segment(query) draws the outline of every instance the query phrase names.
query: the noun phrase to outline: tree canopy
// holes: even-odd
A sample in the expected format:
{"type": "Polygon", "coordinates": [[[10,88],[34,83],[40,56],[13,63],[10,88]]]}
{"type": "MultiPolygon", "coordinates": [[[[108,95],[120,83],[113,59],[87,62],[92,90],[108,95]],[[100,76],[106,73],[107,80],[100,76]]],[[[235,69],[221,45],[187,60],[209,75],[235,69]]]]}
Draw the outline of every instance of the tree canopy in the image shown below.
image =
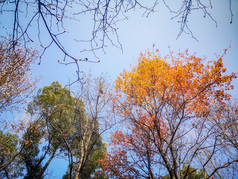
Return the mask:
{"type": "MultiPolygon", "coordinates": [[[[93,121],[86,116],[84,102],[80,99],[72,96],[67,88],[63,88],[58,82],[54,82],[49,86],[47,86],[40,90],[34,100],[29,106],[28,111],[33,115],[37,115],[36,126],[37,131],[33,136],[34,139],[32,144],[33,150],[37,152],[36,155],[38,156],[37,149],[34,148],[34,141],[38,146],[41,139],[37,142],[37,137],[34,136],[40,134],[41,138],[43,138],[49,143],[43,148],[50,159],[46,162],[43,172],[47,168],[46,164],[49,164],[50,162],[55,156],[57,152],[62,153],[67,158],[69,163],[68,178],[87,178],[91,176],[99,166],[97,163],[97,158],[103,157],[103,151],[107,149],[105,145],[102,141],[102,138],[99,133],[99,124],[97,120],[93,121]]],[[[27,152],[25,162],[34,153],[29,150],[27,152]]],[[[32,132],[28,133],[31,137],[32,132]]],[[[45,155],[43,155],[43,156],[45,160],[45,155]]],[[[41,171],[38,168],[37,171],[41,171]]]]}
{"type": "Polygon", "coordinates": [[[30,49],[26,49],[19,44],[21,43],[15,44],[15,48],[13,48],[13,44],[11,42],[10,37],[8,38],[2,38],[0,42],[0,113],[10,108],[16,107],[20,104],[24,102],[24,101],[30,94],[33,90],[36,82],[35,80],[31,79],[30,73],[31,65],[37,57],[37,52],[30,49]]]}
{"type": "Polygon", "coordinates": [[[211,124],[211,118],[214,118],[212,111],[216,105],[221,110],[226,108],[226,101],[229,101],[231,96],[226,92],[234,87],[230,83],[236,76],[235,72],[229,75],[225,74],[226,70],[224,67],[222,58],[212,61],[207,62],[203,59],[189,55],[187,51],[176,56],[168,56],[161,58],[157,53],[153,54],[150,52],[141,55],[136,66],[130,71],[124,70],[120,75],[115,82],[116,93],[114,99],[114,104],[115,108],[126,122],[123,128],[119,129],[111,135],[111,149],[107,154],[106,159],[101,161],[104,165],[104,170],[111,176],[115,176],[119,178],[129,178],[133,176],[145,178],[155,178],[163,176],[163,172],[167,171],[170,178],[179,178],[181,174],[185,178],[190,176],[191,166],[199,168],[206,174],[205,178],[218,174],[219,170],[233,164],[237,164],[237,158],[233,157],[235,151],[228,151],[220,146],[224,144],[219,138],[220,133],[216,132],[211,124]],[[182,168],[185,164],[188,168],[182,168]]]}
{"type": "MultiPolygon", "coordinates": [[[[169,56],[161,57],[158,49],[154,52],[148,52],[140,55],[137,64],[130,70],[125,70],[116,78],[113,90],[104,77],[92,78],[89,74],[74,91],[64,87],[57,81],[40,89],[28,104],[27,109],[23,118],[28,118],[28,123],[19,125],[15,131],[0,129],[0,177],[5,178],[43,178],[50,177],[48,170],[53,161],[60,157],[68,164],[63,178],[152,178],[170,178],[175,179],[182,178],[186,179],[191,178],[204,179],[213,178],[230,178],[238,176],[237,139],[238,109],[236,100],[231,100],[232,95],[228,92],[234,88],[232,83],[238,73],[228,73],[223,63],[223,55],[212,61],[189,54],[187,50],[183,53],[175,54],[171,52],[169,56]],[[107,137],[110,131],[110,137],[108,143],[104,142],[107,137]]],[[[10,102],[3,110],[12,105],[10,102]]]]}
{"type": "Polygon", "coordinates": [[[17,135],[16,135],[9,133],[3,133],[1,130],[0,133],[0,157],[0,177],[3,178],[16,178],[22,175],[23,168],[20,161],[17,157],[19,154],[18,147],[20,140],[17,135]]]}
{"type": "MultiPolygon", "coordinates": [[[[0,146],[1,154],[0,173],[2,177],[12,178],[24,175],[24,178],[43,178],[49,175],[47,170],[52,161],[58,156],[62,156],[68,164],[68,169],[64,178],[89,178],[96,174],[99,169],[101,168],[101,164],[98,162],[99,158],[103,158],[107,147],[103,141],[100,131],[100,124],[97,115],[99,115],[99,110],[97,109],[94,119],[86,113],[84,102],[82,99],[72,96],[71,92],[66,88],[62,87],[58,82],[53,82],[52,84],[39,90],[33,101],[28,104],[27,112],[31,117],[29,124],[21,139],[10,133],[3,134],[1,130],[0,136],[1,144],[0,146]]],[[[100,97],[96,97],[98,105],[99,107],[101,102],[100,97]]],[[[104,174],[97,175],[103,178],[104,174]]]]}

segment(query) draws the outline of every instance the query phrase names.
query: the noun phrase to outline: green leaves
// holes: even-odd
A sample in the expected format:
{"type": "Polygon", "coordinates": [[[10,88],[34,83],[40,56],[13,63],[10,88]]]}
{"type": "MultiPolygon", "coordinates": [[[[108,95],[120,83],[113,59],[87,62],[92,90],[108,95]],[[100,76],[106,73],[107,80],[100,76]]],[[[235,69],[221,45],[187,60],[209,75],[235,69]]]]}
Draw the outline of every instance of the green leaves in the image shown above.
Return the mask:
{"type": "Polygon", "coordinates": [[[19,140],[18,136],[10,133],[6,133],[4,134],[1,130],[0,132],[0,178],[5,178],[5,176],[8,176],[10,178],[16,178],[22,175],[22,171],[23,169],[20,163],[19,159],[16,159],[16,155],[17,157],[19,153],[19,140]]]}
{"type": "MultiPolygon", "coordinates": [[[[199,170],[190,166],[188,166],[184,164],[182,170],[181,168],[180,177],[183,179],[203,179],[205,176],[204,172],[201,169],[199,170]]],[[[164,179],[170,179],[170,175],[169,174],[165,176],[164,175],[164,179]]]]}
{"type": "Polygon", "coordinates": [[[100,166],[98,160],[104,155],[106,148],[105,144],[102,142],[102,138],[99,132],[99,124],[97,119],[92,119],[86,115],[85,107],[83,100],[72,96],[67,88],[62,87],[58,82],[53,82],[51,85],[39,90],[33,101],[28,106],[28,112],[32,115],[34,122],[28,126],[27,132],[24,135],[24,139],[29,145],[28,149],[22,153],[22,159],[27,169],[27,173],[26,178],[43,176],[43,175],[51,161],[58,154],[65,157],[69,162],[69,171],[66,175],[71,177],[89,178],[100,166]],[[36,172],[35,176],[31,175],[36,172]]]}
{"type": "Polygon", "coordinates": [[[0,142],[1,140],[0,147],[0,153],[3,158],[5,154],[6,154],[10,155],[9,154],[13,155],[15,154],[17,150],[18,140],[19,140],[17,136],[18,135],[14,135],[9,133],[4,134],[1,130],[0,132],[0,142]]]}

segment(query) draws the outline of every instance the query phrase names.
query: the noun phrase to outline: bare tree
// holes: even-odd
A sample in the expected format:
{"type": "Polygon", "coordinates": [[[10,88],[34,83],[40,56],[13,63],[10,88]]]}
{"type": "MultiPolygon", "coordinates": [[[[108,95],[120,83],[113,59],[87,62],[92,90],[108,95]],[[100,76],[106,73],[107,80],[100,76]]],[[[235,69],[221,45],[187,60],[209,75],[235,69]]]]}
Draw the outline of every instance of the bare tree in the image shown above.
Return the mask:
{"type": "Polygon", "coordinates": [[[211,110],[211,114],[209,118],[210,126],[212,126],[212,129],[211,129],[216,137],[216,144],[217,148],[213,150],[217,151],[217,155],[213,154],[217,157],[213,157],[213,161],[210,162],[210,167],[211,173],[216,175],[215,176],[218,178],[231,178],[235,176],[237,176],[238,172],[237,167],[238,163],[237,158],[238,158],[237,154],[238,150],[238,126],[237,99],[232,99],[232,101],[226,102],[226,107],[216,106],[211,110]],[[230,167],[226,168],[231,164],[232,161],[236,161],[234,167],[230,167]],[[221,163],[225,163],[222,166],[221,163]]]}
{"type": "Polygon", "coordinates": [[[109,85],[106,81],[104,77],[92,78],[90,75],[85,78],[85,83],[82,83],[80,88],[76,90],[75,95],[84,101],[85,109],[85,115],[84,119],[80,123],[76,122],[74,125],[76,130],[75,140],[73,142],[66,137],[64,139],[67,147],[69,166],[67,174],[69,178],[87,178],[90,173],[91,167],[94,171],[94,167],[100,166],[100,164],[97,160],[104,157],[104,154],[106,150],[106,143],[102,142],[102,134],[111,128],[114,124],[109,111],[107,111],[111,102],[111,98],[109,85]]]}

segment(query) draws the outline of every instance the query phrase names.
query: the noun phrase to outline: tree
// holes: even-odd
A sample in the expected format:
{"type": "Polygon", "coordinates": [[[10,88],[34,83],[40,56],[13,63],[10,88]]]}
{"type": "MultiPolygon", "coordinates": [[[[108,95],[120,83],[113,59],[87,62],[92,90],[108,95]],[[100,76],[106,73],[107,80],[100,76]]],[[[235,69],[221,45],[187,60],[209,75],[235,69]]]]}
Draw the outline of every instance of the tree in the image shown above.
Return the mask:
{"type": "Polygon", "coordinates": [[[8,109],[16,108],[19,104],[23,103],[25,99],[29,96],[34,89],[34,86],[36,82],[31,80],[30,75],[30,66],[37,56],[37,52],[32,50],[23,48],[20,43],[16,41],[14,50],[12,44],[9,38],[3,38],[0,43],[0,113],[2,113],[8,109]]]}
{"type": "MultiPolygon", "coordinates": [[[[78,64],[79,61],[85,61],[98,62],[87,58],[79,57],[78,54],[74,55],[70,53],[65,44],[61,40],[61,36],[66,34],[68,27],[64,27],[67,23],[67,19],[78,22],[86,17],[85,15],[89,15],[92,20],[92,27],[90,37],[85,41],[89,43],[89,49],[82,49],[82,51],[92,50],[95,55],[95,51],[99,49],[105,49],[106,46],[113,45],[122,49],[122,44],[120,43],[117,31],[118,27],[117,28],[118,21],[127,19],[127,13],[133,10],[143,9],[145,17],[148,17],[151,13],[156,12],[160,1],[156,0],[149,2],[145,2],[137,0],[130,1],[130,0],[122,1],[124,0],[114,1],[103,0],[93,1],[82,1],[78,2],[73,0],[69,1],[46,1],[38,0],[34,2],[29,0],[28,2],[20,0],[15,1],[5,0],[0,1],[1,9],[1,15],[6,14],[8,17],[11,16],[13,27],[11,27],[12,31],[12,38],[13,42],[17,41],[20,39],[24,39],[27,45],[28,42],[38,42],[43,49],[41,56],[43,55],[45,51],[54,43],[64,55],[64,60],[69,57],[69,61],[62,61],[63,64],[70,64],[75,63],[78,69],[78,76],[80,71],[78,64]],[[48,34],[49,38],[45,41],[42,31],[48,34]],[[38,35],[34,34],[36,29],[38,29],[38,35]],[[34,28],[34,33],[31,33],[31,28],[34,28]]],[[[191,34],[193,38],[195,38],[189,26],[189,16],[192,12],[197,11],[201,12],[201,16],[210,18],[215,24],[217,27],[217,23],[210,12],[214,5],[213,1],[206,2],[202,2],[199,0],[195,0],[181,1],[180,6],[175,8],[167,1],[163,0],[162,3],[172,14],[172,19],[176,19],[180,24],[180,30],[178,36],[179,36],[184,32],[191,34]]],[[[231,0],[228,1],[230,13],[230,23],[232,23],[233,17],[231,6],[231,0]]],[[[81,42],[86,40],[81,38],[77,41],[81,42]]],[[[84,28],[82,25],[80,28],[84,28]]]]}
{"type": "Polygon", "coordinates": [[[110,104],[111,99],[109,86],[103,77],[93,78],[90,75],[85,77],[85,81],[80,88],[80,90],[75,89],[79,94],[75,95],[83,99],[85,107],[85,120],[84,120],[77,124],[76,133],[74,142],[66,142],[71,145],[67,145],[68,149],[69,156],[73,156],[69,161],[69,167],[68,171],[65,176],[65,179],[68,175],[68,178],[89,178],[93,174],[98,176],[98,178],[104,178],[107,176],[97,171],[101,169],[101,165],[98,160],[101,158],[103,158],[106,150],[106,144],[102,140],[102,133],[103,133],[112,127],[111,122],[106,122],[111,118],[105,115],[109,113],[106,110],[108,105],[110,104]]]}
{"type": "MultiPolygon", "coordinates": [[[[149,138],[150,132],[140,124],[141,121],[134,126],[127,126],[127,130],[131,132],[123,132],[120,130],[116,131],[111,137],[111,152],[106,154],[106,159],[101,159],[104,169],[110,177],[123,178],[134,178],[132,177],[141,178],[158,178],[161,176],[153,172],[156,166],[157,160],[153,143],[149,138]]],[[[142,117],[141,120],[147,120],[145,117],[142,117]]],[[[149,119],[146,123],[147,124],[151,122],[149,119]]]]}
{"type": "Polygon", "coordinates": [[[45,171],[48,166],[47,163],[49,163],[50,162],[46,162],[46,165],[43,168],[42,164],[45,157],[48,152],[48,150],[43,150],[43,154],[42,156],[38,156],[40,152],[39,146],[42,139],[43,138],[42,131],[41,131],[39,126],[35,123],[31,124],[30,125],[24,135],[24,142],[28,141],[29,145],[21,154],[21,159],[25,166],[27,172],[25,176],[24,177],[25,179],[36,178],[43,178],[44,176],[45,171]]]}
{"type": "MultiPolygon", "coordinates": [[[[222,153],[227,153],[228,156],[229,154],[229,160],[231,161],[237,159],[238,145],[238,115],[237,110],[238,108],[237,103],[237,99],[231,99],[233,100],[227,102],[225,108],[221,108],[218,106],[214,106],[213,110],[210,112],[212,113],[209,119],[210,123],[214,126],[213,130],[216,135],[222,146],[222,153]]],[[[220,168],[220,170],[218,174],[217,170],[213,171],[216,177],[223,178],[231,178],[237,176],[238,172],[237,167],[233,167],[230,171],[225,168],[220,168]]],[[[215,168],[212,165],[211,168],[215,168]]]]}
{"type": "Polygon", "coordinates": [[[23,168],[22,167],[20,163],[20,161],[17,157],[20,153],[18,147],[19,143],[19,139],[17,135],[12,135],[14,134],[8,133],[4,134],[1,130],[0,133],[0,157],[0,177],[3,178],[16,178],[22,175],[23,168]]]}
{"type": "MultiPolygon", "coordinates": [[[[100,168],[99,158],[102,158],[106,150],[106,146],[102,139],[100,132],[100,125],[98,120],[98,116],[100,113],[102,101],[103,93],[98,93],[96,104],[96,114],[93,108],[91,111],[86,112],[83,100],[72,96],[70,92],[67,88],[63,88],[58,82],[53,82],[51,85],[39,90],[37,95],[34,97],[34,101],[29,104],[28,108],[28,112],[32,115],[35,120],[29,127],[23,138],[30,143],[30,147],[22,153],[22,159],[27,169],[27,173],[25,178],[43,178],[44,175],[47,168],[56,155],[60,155],[66,158],[69,163],[68,170],[64,178],[88,178],[100,168]],[[97,115],[95,116],[89,115],[88,113],[97,115]],[[41,146],[39,142],[43,142],[41,146]]],[[[90,88],[87,88],[87,94],[93,95],[90,88]]],[[[95,101],[88,101],[84,103],[88,103],[93,104],[95,101]]]]}
{"type": "MultiPolygon", "coordinates": [[[[0,117],[2,113],[18,109],[20,109],[20,106],[24,103],[26,98],[31,94],[34,89],[35,81],[31,79],[30,72],[30,67],[33,62],[37,56],[37,52],[30,49],[24,48],[21,46],[20,42],[16,42],[14,50],[10,38],[2,38],[0,44],[0,117]]],[[[20,121],[18,125],[11,123],[8,125],[8,121],[5,119],[0,119],[0,121],[3,125],[0,131],[0,142],[1,158],[0,171],[2,177],[3,175],[8,178],[17,177],[21,174],[21,165],[20,167],[19,162],[18,155],[23,151],[26,146],[19,146],[21,139],[16,136],[23,130],[25,126],[23,121],[20,121]],[[3,129],[5,128],[9,129],[6,131],[3,129]]]]}
{"type": "MultiPolygon", "coordinates": [[[[25,178],[43,178],[46,170],[51,162],[60,151],[63,147],[65,145],[62,136],[65,135],[73,135],[72,121],[75,114],[74,111],[74,107],[73,98],[67,88],[63,88],[58,82],[54,82],[49,86],[47,86],[39,90],[33,101],[28,105],[28,111],[32,116],[34,120],[32,124],[31,123],[24,135],[24,140],[31,145],[27,149],[22,152],[21,158],[27,170],[27,175],[26,173],[25,178]],[[40,147],[41,141],[42,143],[40,147]]],[[[81,116],[77,116],[77,120],[81,120],[81,116]]],[[[80,108],[82,106],[76,106],[80,108]]]]}
{"type": "Polygon", "coordinates": [[[159,177],[169,173],[170,178],[181,178],[180,174],[183,173],[183,178],[189,177],[191,166],[202,169],[205,174],[204,178],[209,178],[218,174],[220,169],[224,168],[229,169],[237,164],[238,159],[230,156],[228,152],[224,153],[222,143],[210,122],[211,112],[214,106],[218,106],[223,110],[226,106],[226,101],[229,101],[231,96],[226,91],[233,88],[231,82],[236,76],[235,72],[229,75],[223,74],[227,71],[223,66],[222,55],[219,59],[205,63],[205,60],[194,56],[190,56],[187,51],[176,56],[171,55],[163,58],[159,57],[158,52],[155,54],[149,53],[141,55],[136,66],[130,71],[124,70],[115,82],[116,92],[114,99],[115,102],[114,107],[119,113],[120,117],[127,122],[122,129],[117,131],[111,135],[111,150],[107,154],[107,158],[101,161],[105,170],[109,175],[117,177],[128,177],[133,176],[151,178],[159,177]],[[187,166],[184,172],[183,165],[187,166]]]}

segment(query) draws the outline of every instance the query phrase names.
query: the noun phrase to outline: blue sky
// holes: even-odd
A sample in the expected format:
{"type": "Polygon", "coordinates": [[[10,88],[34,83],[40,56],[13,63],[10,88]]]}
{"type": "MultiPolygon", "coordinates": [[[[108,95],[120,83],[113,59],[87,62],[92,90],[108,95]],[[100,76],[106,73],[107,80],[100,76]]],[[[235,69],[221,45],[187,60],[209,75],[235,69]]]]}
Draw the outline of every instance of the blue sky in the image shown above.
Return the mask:
{"type": "MultiPolygon", "coordinates": [[[[147,18],[142,16],[142,11],[131,11],[128,16],[128,20],[119,22],[118,25],[118,31],[121,42],[123,46],[123,52],[117,48],[109,46],[106,50],[106,55],[101,51],[96,52],[100,60],[100,63],[90,63],[84,62],[80,63],[80,68],[85,72],[90,72],[96,75],[103,73],[110,75],[113,80],[117,77],[121,71],[125,68],[129,69],[130,65],[136,64],[140,52],[144,52],[151,49],[153,44],[160,50],[162,57],[169,53],[169,46],[174,52],[183,51],[188,48],[191,54],[197,53],[196,54],[201,57],[207,56],[209,60],[216,60],[215,52],[218,55],[223,53],[223,49],[227,48],[231,43],[231,47],[224,59],[224,65],[228,68],[228,72],[238,72],[238,59],[236,61],[238,49],[238,2],[232,2],[232,8],[234,16],[232,25],[229,23],[230,19],[230,14],[227,2],[220,0],[214,4],[212,15],[218,24],[218,28],[211,19],[203,17],[201,12],[197,12],[189,16],[189,24],[194,35],[199,40],[197,41],[189,35],[183,34],[176,40],[180,27],[176,20],[171,20],[172,15],[161,3],[158,8],[158,12],[152,14],[147,18]]],[[[34,67],[34,75],[43,77],[40,84],[42,86],[50,84],[53,80],[59,80],[63,85],[75,79],[75,70],[74,66],[66,66],[58,64],[57,60],[64,58],[57,48],[53,47],[46,52],[42,61],[41,65],[34,67]]],[[[85,21],[78,23],[70,23],[66,25],[68,28],[65,36],[62,36],[63,41],[66,45],[66,49],[73,53],[76,56],[83,58],[87,57],[91,60],[98,60],[91,52],[79,53],[88,44],[78,43],[74,41],[75,36],[84,38],[88,37],[90,30],[90,19],[87,17],[85,21]]],[[[237,85],[237,80],[235,82],[237,85]]]]}
{"type": "MultiPolygon", "coordinates": [[[[176,40],[179,31],[180,25],[176,20],[171,20],[172,15],[162,3],[157,7],[158,11],[147,18],[142,16],[142,10],[131,11],[128,15],[128,20],[119,22],[118,25],[118,32],[123,49],[123,54],[120,49],[109,46],[106,50],[106,54],[101,51],[96,51],[101,63],[88,63],[84,62],[80,63],[80,69],[87,73],[90,72],[96,76],[102,73],[110,75],[110,80],[115,80],[118,75],[125,69],[130,69],[130,65],[135,65],[139,56],[139,53],[147,50],[151,50],[153,45],[160,50],[162,56],[169,54],[169,46],[174,52],[183,51],[188,48],[191,55],[195,53],[200,57],[206,56],[208,60],[216,60],[217,58],[215,54],[222,54],[224,49],[231,45],[231,49],[229,49],[227,54],[224,58],[224,66],[228,69],[227,73],[234,72],[238,72],[238,1],[232,1],[232,10],[234,15],[232,24],[229,23],[230,19],[229,2],[222,0],[213,1],[213,5],[212,15],[217,22],[218,28],[209,17],[204,18],[201,12],[195,12],[190,15],[188,23],[194,35],[199,40],[197,41],[189,35],[183,34],[176,40]]],[[[75,66],[66,66],[58,64],[57,59],[62,60],[62,53],[53,45],[45,54],[40,65],[35,65],[32,72],[34,76],[42,78],[38,85],[40,88],[57,80],[65,86],[70,80],[71,82],[76,79],[75,66]]],[[[67,31],[61,38],[66,45],[66,49],[75,55],[84,58],[86,57],[91,60],[99,60],[90,52],[79,53],[88,45],[82,43],[76,43],[73,38],[88,38],[91,31],[91,21],[88,15],[78,23],[70,21],[66,22],[67,31]]],[[[65,171],[67,165],[61,166],[61,162],[56,160],[50,165],[54,167],[53,178],[60,178],[65,171]]],[[[8,25],[9,15],[0,16],[0,26],[4,25],[8,25]]],[[[235,90],[231,93],[237,95],[238,79],[234,79],[235,90]]],[[[49,38],[42,28],[43,35],[45,39],[49,38]]]]}

